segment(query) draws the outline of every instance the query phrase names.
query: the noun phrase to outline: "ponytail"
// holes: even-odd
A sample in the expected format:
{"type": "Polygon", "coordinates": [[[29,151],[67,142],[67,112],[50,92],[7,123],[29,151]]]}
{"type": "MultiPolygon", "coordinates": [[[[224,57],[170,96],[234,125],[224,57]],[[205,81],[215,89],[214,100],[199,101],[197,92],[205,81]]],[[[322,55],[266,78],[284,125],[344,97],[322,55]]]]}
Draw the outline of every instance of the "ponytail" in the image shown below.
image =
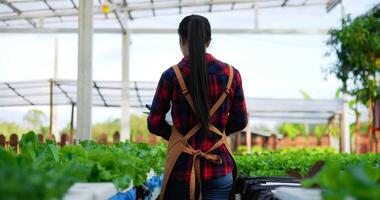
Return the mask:
{"type": "Polygon", "coordinates": [[[209,90],[208,73],[206,60],[205,56],[206,50],[205,44],[211,40],[211,28],[209,23],[207,19],[201,16],[197,15],[191,15],[184,18],[181,23],[178,31],[181,37],[181,39],[187,41],[188,47],[190,67],[190,72],[189,91],[193,99],[196,116],[201,125],[202,132],[206,132],[208,129],[208,125],[210,120],[209,109],[209,90]]]}

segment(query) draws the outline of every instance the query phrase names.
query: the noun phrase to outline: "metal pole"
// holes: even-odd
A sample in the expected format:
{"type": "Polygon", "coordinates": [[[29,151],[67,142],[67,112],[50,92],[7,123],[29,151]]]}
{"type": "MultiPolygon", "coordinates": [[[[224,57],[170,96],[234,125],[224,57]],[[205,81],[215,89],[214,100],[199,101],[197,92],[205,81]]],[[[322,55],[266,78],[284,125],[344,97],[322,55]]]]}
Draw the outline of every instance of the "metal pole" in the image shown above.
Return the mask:
{"type": "Polygon", "coordinates": [[[53,81],[51,80],[49,80],[50,86],[50,95],[49,93],[50,99],[49,107],[50,109],[50,115],[49,120],[50,118],[49,125],[49,134],[48,138],[51,139],[53,139],[53,129],[52,131],[53,125],[53,81]]]}
{"type": "MultiPolygon", "coordinates": [[[[343,148],[343,152],[348,153],[352,152],[351,151],[351,144],[350,129],[348,119],[348,110],[349,110],[347,97],[348,98],[347,94],[343,94],[343,108],[341,116],[341,128],[343,148]]],[[[345,21],[346,14],[345,9],[345,0],[341,0],[341,14],[342,26],[344,25],[345,21]]]]}
{"type": "Polygon", "coordinates": [[[74,110],[75,104],[72,104],[71,107],[71,112],[70,127],[70,136],[69,140],[71,144],[73,143],[74,127],[74,121],[73,123],[74,119],[74,110]]]}
{"type": "Polygon", "coordinates": [[[345,0],[341,0],[341,14],[342,26],[344,23],[346,14],[345,10],[345,6],[346,6],[345,0]]]}
{"type": "Polygon", "coordinates": [[[348,153],[352,152],[351,151],[350,129],[350,125],[348,119],[348,114],[349,108],[348,104],[347,95],[345,94],[343,95],[343,99],[344,103],[343,104],[343,108],[341,116],[341,129],[343,144],[343,152],[348,153]]]}
{"type": "Polygon", "coordinates": [[[254,0],[254,10],[255,22],[254,29],[257,30],[259,29],[259,0],[254,0]]]}
{"type": "Polygon", "coordinates": [[[252,152],[251,147],[251,127],[249,121],[250,121],[249,119],[246,129],[246,146],[247,154],[251,154],[251,150],[252,152]]]}
{"type": "Polygon", "coordinates": [[[59,41],[58,36],[56,36],[54,42],[54,78],[58,78],[58,59],[59,57],[58,55],[59,51],[58,53],[59,47],[59,41]]]}
{"type": "MultiPolygon", "coordinates": [[[[58,36],[56,36],[54,42],[54,73],[53,77],[55,81],[58,77],[58,55],[59,43],[58,36]]],[[[52,117],[51,115],[52,121],[52,125],[51,130],[53,133],[57,142],[59,139],[59,133],[56,126],[57,118],[57,107],[54,105],[52,105],[52,117]]]]}
{"type": "Polygon", "coordinates": [[[129,40],[130,34],[127,30],[127,32],[123,34],[122,39],[122,89],[121,116],[121,129],[120,140],[122,141],[131,139],[130,129],[129,102],[129,40]]]}
{"type": "Polygon", "coordinates": [[[77,133],[76,137],[80,140],[91,139],[91,119],[92,115],[91,111],[92,105],[92,53],[93,31],[93,1],[81,0],[79,3],[79,17],[78,58],[78,71],[77,100],[77,133]]]}

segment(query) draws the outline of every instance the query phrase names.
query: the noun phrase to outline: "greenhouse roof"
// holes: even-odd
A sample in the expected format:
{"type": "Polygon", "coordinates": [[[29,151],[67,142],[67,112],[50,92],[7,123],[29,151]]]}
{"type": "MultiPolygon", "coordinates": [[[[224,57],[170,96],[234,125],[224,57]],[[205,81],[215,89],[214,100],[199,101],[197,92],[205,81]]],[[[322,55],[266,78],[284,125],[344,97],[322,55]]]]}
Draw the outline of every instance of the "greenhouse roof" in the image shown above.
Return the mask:
{"type": "MultiPolygon", "coordinates": [[[[335,9],[330,2],[340,2],[332,0],[214,0],[97,0],[93,0],[94,30],[98,32],[124,32],[128,29],[134,32],[155,32],[173,32],[178,24],[178,18],[190,13],[202,13],[209,17],[214,27],[222,32],[231,33],[258,32],[273,33],[325,33],[330,28],[339,26],[341,15],[339,9],[335,9]],[[332,10],[329,14],[326,10],[332,10]]],[[[0,0],[0,32],[12,32],[16,33],[31,32],[76,32],[78,26],[79,0],[0,0]]],[[[369,4],[373,7],[372,0],[365,0],[359,5],[369,4]]],[[[351,7],[356,11],[358,2],[353,0],[351,7]]]]}
{"type": "MultiPolygon", "coordinates": [[[[174,15],[198,12],[215,12],[251,9],[255,7],[255,1],[249,0],[220,0],[216,1],[208,0],[201,0],[197,1],[189,0],[115,0],[109,0],[109,3],[103,3],[106,1],[100,0],[94,0],[94,13],[95,27],[104,26],[106,21],[107,27],[101,28],[125,28],[124,19],[133,20],[143,18],[148,18],[158,16],[174,15]]],[[[0,9],[0,19],[2,27],[36,28],[45,27],[77,27],[79,0],[1,0],[0,9]]],[[[279,7],[314,6],[321,5],[325,5],[325,0],[260,0],[260,9],[267,9],[279,7]]]]}
{"type": "MultiPolygon", "coordinates": [[[[286,122],[309,123],[315,124],[322,123],[327,123],[328,118],[341,112],[343,108],[343,100],[314,100],[292,99],[256,98],[248,97],[246,99],[248,110],[250,117],[254,119],[267,120],[279,122],[286,122]]],[[[13,82],[4,82],[0,83],[0,106],[27,106],[50,105],[75,105],[77,101],[77,92],[76,81],[70,80],[50,79],[52,80],[25,81],[13,82]]],[[[121,101],[121,81],[93,81],[92,88],[92,96],[93,106],[108,107],[120,107],[121,101]]],[[[157,83],[156,82],[136,81],[131,81],[129,91],[130,107],[144,110],[146,104],[151,104],[157,83]]]]}

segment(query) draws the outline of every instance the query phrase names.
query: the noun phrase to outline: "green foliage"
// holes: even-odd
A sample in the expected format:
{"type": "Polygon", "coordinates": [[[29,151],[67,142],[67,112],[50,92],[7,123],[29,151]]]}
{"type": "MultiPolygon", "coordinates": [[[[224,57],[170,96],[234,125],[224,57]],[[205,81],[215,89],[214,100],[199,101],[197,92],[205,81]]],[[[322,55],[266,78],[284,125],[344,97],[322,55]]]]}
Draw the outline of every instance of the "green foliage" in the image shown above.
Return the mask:
{"type": "Polygon", "coordinates": [[[60,199],[71,185],[75,182],[113,182],[118,189],[124,189],[130,186],[130,184],[139,185],[143,183],[146,179],[147,173],[152,169],[158,174],[162,174],[166,152],[166,148],[162,145],[152,146],[145,144],[135,144],[130,142],[120,143],[112,145],[104,145],[98,144],[92,141],[84,141],[77,145],[69,145],[59,149],[54,142],[49,141],[44,144],[39,143],[36,136],[32,131],[23,136],[20,142],[21,153],[17,155],[12,151],[7,152],[0,147],[0,190],[1,198],[10,199],[52,199],[56,198],[60,199]]]}
{"type": "Polygon", "coordinates": [[[288,123],[284,123],[278,127],[278,131],[283,134],[288,136],[293,139],[298,135],[302,135],[305,136],[306,134],[305,130],[305,126],[304,124],[288,123]]]}
{"type": "Polygon", "coordinates": [[[324,135],[328,133],[328,129],[327,125],[315,125],[313,129],[313,134],[319,139],[324,135]]]}
{"type": "Polygon", "coordinates": [[[366,104],[370,98],[373,100],[379,95],[377,90],[378,84],[375,79],[376,73],[380,71],[380,21],[374,16],[363,16],[343,25],[342,29],[338,30],[334,29],[330,31],[330,38],[327,43],[337,55],[338,61],[331,67],[327,71],[341,81],[343,86],[341,90],[357,98],[361,103],[366,104]]]}
{"type": "Polygon", "coordinates": [[[24,128],[19,125],[15,123],[9,122],[1,122],[0,125],[0,134],[3,134],[8,140],[10,136],[10,135],[14,133],[16,134],[20,137],[23,135],[21,134],[26,132],[26,130],[24,128]]]}
{"type": "Polygon", "coordinates": [[[286,176],[288,172],[293,171],[299,172],[300,174],[305,175],[311,167],[319,160],[335,160],[341,164],[340,167],[345,168],[352,165],[360,160],[366,160],[373,166],[380,166],[380,155],[376,154],[364,154],[360,155],[354,154],[337,154],[334,149],[319,148],[305,149],[292,149],[282,149],[271,151],[266,151],[245,156],[234,156],[240,173],[244,175],[257,176],[286,176]]]}
{"type": "MultiPolygon", "coordinates": [[[[232,153],[235,155],[245,155],[247,154],[247,150],[246,145],[240,145],[236,148],[238,149],[234,152],[232,153]]],[[[268,149],[261,147],[256,146],[252,146],[251,149],[251,153],[260,153],[269,151],[268,149]]]]}
{"type": "MultiPolygon", "coordinates": [[[[368,132],[368,122],[360,122],[359,134],[367,134],[368,132]]],[[[350,132],[351,136],[354,135],[355,129],[356,124],[355,123],[351,123],[350,126],[350,132]]]]}
{"type": "MultiPolygon", "coordinates": [[[[288,136],[292,139],[299,135],[306,136],[308,136],[306,132],[306,128],[304,124],[290,123],[283,123],[277,128],[280,133],[288,136]]],[[[329,129],[328,129],[327,125],[322,124],[318,124],[318,125],[311,126],[312,132],[309,134],[312,134],[318,138],[318,139],[322,137],[324,135],[329,133],[329,129]]],[[[340,134],[339,131],[340,133],[339,127],[335,126],[332,130],[331,129],[332,135],[336,136],[340,134]]]]}
{"type": "Polygon", "coordinates": [[[341,133],[341,129],[339,125],[340,124],[334,123],[336,124],[332,124],[328,130],[328,133],[332,135],[332,136],[339,137],[341,133]]]}
{"type": "Polygon", "coordinates": [[[365,160],[357,162],[354,164],[347,167],[343,170],[340,162],[335,160],[329,160],[317,174],[313,177],[302,181],[302,186],[307,187],[319,186],[324,189],[322,191],[322,195],[325,200],[343,200],[352,197],[356,199],[377,200],[380,196],[380,166],[371,164],[365,160]]]}
{"type": "Polygon", "coordinates": [[[150,133],[147,127],[147,119],[146,115],[131,115],[130,122],[131,120],[131,132],[132,138],[136,138],[140,135],[144,135],[145,139],[146,138],[150,135],[150,133]]]}
{"type": "Polygon", "coordinates": [[[49,129],[45,126],[48,121],[48,119],[46,115],[43,111],[36,109],[31,109],[23,116],[23,120],[26,122],[29,129],[39,133],[41,133],[47,136],[48,132],[49,129]]]}
{"type": "Polygon", "coordinates": [[[6,152],[4,149],[0,148],[0,181],[0,189],[1,197],[5,199],[52,199],[56,198],[60,199],[70,186],[77,181],[86,181],[84,174],[81,168],[77,168],[75,163],[70,163],[64,164],[59,162],[58,151],[57,147],[52,143],[42,144],[38,143],[36,135],[33,132],[29,132],[23,136],[20,145],[22,152],[21,154],[17,155],[12,151],[6,152]]]}

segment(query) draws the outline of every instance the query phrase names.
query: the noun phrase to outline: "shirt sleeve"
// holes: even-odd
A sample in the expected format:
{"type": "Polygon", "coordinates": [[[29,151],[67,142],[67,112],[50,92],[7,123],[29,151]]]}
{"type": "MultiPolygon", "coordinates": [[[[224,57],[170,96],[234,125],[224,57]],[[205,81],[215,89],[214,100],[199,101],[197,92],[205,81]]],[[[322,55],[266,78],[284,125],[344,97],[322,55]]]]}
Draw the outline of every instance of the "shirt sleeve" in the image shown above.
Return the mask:
{"type": "Polygon", "coordinates": [[[247,112],[245,99],[243,90],[242,86],[242,82],[240,74],[237,70],[234,70],[235,78],[234,76],[235,82],[235,86],[233,94],[232,103],[228,117],[228,119],[225,130],[227,135],[237,132],[244,129],[246,126],[248,122],[248,116],[247,112]]]}
{"type": "Polygon", "coordinates": [[[166,140],[170,140],[169,139],[171,132],[171,127],[165,119],[166,114],[170,109],[170,103],[172,90],[171,86],[170,81],[167,76],[167,71],[162,74],[160,79],[151,105],[151,109],[149,114],[147,118],[147,122],[149,131],[153,134],[160,136],[166,140]]]}

